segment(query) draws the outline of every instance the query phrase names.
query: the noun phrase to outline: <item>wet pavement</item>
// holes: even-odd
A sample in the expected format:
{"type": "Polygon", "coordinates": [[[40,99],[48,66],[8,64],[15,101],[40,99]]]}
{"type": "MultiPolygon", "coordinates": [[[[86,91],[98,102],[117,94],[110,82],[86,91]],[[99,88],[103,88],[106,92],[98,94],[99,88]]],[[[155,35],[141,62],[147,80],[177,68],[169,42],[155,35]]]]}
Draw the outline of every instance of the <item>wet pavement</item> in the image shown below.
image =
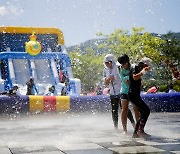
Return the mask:
{"type": "Polygon", "coordinates": [[[180,113],[151,113],[146,126],[145,131],[153,136],[146,139],[141,138],[137,139],[132,139],[131,137],[133,129],[128,120],[128,135],[122,135],[121,122],[119,118],[119,128],[117,131],[113,128],[111,116],[111,112],[101,113],[88,112],[86,113],[75,113],[69,112],[67,113],[47,113],[23,115],[22,114],[4,115],[0,115],[0,154],[108,154],[131,153],[180,153],[180,113]]]}

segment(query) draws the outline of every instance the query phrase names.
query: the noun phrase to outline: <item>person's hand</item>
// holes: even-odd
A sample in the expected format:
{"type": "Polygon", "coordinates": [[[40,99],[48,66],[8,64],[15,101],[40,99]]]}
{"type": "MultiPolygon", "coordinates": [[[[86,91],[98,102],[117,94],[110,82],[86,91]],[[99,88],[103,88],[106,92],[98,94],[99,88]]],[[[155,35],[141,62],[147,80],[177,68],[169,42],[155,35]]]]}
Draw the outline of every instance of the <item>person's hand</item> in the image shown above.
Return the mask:
{"type": "Polygon", "coordinates": [[[148,66],[146,67],[142,68],[146,71],[150,70],[150,66],[148,66]]]}
{"type": "Polygon", "coordinates": [[[115,78],[114,77],[114,75],[110,75],[110,79],[112,82],[115,78]]]}
{"type": "Polygon", "coordinates": [[[141,71],[140,73],[143,75],[149,70],[150,70],[150,67],[148,66],[146,67],[144,67],[141,71]]]}
{"type": "Polygon", "coordinates": [[[110,78],[106,78],[105,80],[105,84],[108,85],[110,84],[111,80],[110,78]]]}

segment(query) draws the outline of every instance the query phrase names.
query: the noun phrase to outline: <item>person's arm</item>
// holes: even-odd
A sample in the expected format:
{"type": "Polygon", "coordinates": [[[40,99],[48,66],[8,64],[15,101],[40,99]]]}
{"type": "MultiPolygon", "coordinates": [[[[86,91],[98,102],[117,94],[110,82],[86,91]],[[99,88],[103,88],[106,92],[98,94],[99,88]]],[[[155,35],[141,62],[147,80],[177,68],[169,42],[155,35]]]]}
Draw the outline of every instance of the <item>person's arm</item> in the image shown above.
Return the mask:
{"type": "Polygon", "coordinates": [[[38,90],[35,84],[34,87],[34,88],[37,94],[38,94],[38,90]]]}
{"type": "Polygon", "coordinates": [[[136,74],[133,74],[133,78],[134,80],[138,80],[144,75],[142,74],[144,73],[140,72],[136,74]]]}
{"type": "Polygon", "coordinates": [[[110,77],[109,79],[106,75],[105,69],[104,68],[103,75],[103,79],[106,85],[109,85],[110,83],[110,77]]]}
{"type": "Polygon", "coordinates": [[[149,67],[145,67],[138,73],[133,73],[133,79],[135,80],[139,80],[145,73],[146,72],[151,68],[149,67]]]}
{"type": "Polygon", "coordinates": [[[112,81],[116,80],[115,79],[114,75],[110,75],[110,77],[105,77],[105,82],[108,86],[112,81]]]}

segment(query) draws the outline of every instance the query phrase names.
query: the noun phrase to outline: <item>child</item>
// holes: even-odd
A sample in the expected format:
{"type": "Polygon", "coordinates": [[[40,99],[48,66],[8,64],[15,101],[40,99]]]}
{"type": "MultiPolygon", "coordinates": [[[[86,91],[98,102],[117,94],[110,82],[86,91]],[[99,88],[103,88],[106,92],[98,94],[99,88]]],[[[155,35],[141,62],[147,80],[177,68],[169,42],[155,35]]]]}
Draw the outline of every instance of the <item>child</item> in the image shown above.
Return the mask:
{"type": "MultiPolygon", "coordinates": [[[[110,88],[110,98],[112,109],[112,117],[114,125],[114,128],[117,129],[118,127],[118,114],[119,104],[121,108],[120,99],[120,91],[121,83],[120,78],[118,72],[118,68],[114,59],[114,56],[111,54],[107,54],[105,57],[103,62],[104,66],[104,73],[103,77],[106,85],[110,88]]],[[[127,115],[130,120],[132,124],[134,122],[132,114],[130,110],[128,110],[129,114],[127,115]]]]}
{"type": "Polygon", "coordinates": [[[132,103],[136,105],[137,108],[140,113],[140,117],[136,124],[133,135],[132,136],[133,138],[144,137],[149,137],[150,135],[144,132],[144,128],[150,113],[150,109],[149,108],[142,99],[140,95],[141,87],[141,77],[150,69],[149,64],[142,61],[133,69],[131,69],[130,73],[129,82],[130,80],[129,94],[129,98],[132,103]]]}
{"type": "Polygon", "coordinates": [[[32,77],[30,77],[30,80],[26,83],[27,87],[27,91],[26,95],[35,95],[36,92],[38,95],[38,91],[35,84],[34,83],[34,78],[32,77]]]}
{"type": "Polygon", "coordinates": [[[1,95],[16,96],[19,96],[20,94],[18,92],[18,86],[16,85],[14,86],[13,87],[13,88],[8,91],[2,92],[0,94],[1,95]]]}
{"type": "Polygon", "coordinates": [[[44,95],[51,96],[57,96],[57,92],[54,85],[53,84],[50,88],[49,86],[48,93],[47,93],[44,95]]]}
{"type": "Polygon", "coordinates": [[[69,95],[68,94],[70,90],[69,84],[70,84],[69,78],[66,78],[65,83],[66,84],[62,87],[61,94],[63,96],[69,95]]]}
{"type": "MultiPolygon", "coordinates": [[[[129,61],[129,59],[128,55],[125,54],[121,56],[118,59],[118,61],[121,65],[121,67],[119,67],[119,73],[121,80],[121,91],[120,89],[121,97],[121,103],[122,109],[121,114],[121,118],[123,129],[123,134],[127,134],[127,118],[128,110],[129,100],[128,96],[129,88],[129,76],[131,65],[129,61]]],[[[139,118],[139,113],[135,105],[133,105],[133,107],[136,119],[137,121],[139,118]]],[[[135,127],[135,122],[132,123],[133,127],[135,127]]]]}

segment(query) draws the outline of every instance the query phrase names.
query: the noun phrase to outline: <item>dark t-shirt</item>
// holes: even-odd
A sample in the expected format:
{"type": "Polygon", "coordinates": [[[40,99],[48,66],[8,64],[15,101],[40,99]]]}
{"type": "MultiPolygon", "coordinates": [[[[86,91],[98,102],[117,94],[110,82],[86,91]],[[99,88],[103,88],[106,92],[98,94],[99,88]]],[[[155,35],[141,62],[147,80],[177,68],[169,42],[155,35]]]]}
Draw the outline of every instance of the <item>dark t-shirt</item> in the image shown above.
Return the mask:
{"type": "MultiPolygon", "coordinates": [[[[32,91],[35,86],[34,82],[27,81],[29,82],[26,83],[27,87],[27,91],[26,95],[34,95],[34,93],[32,93],[32,91]]],[[[37,89],[35,89],[36,91],[37,93],[37,89]]]]}
{"type": "Polygon", "coordinates": [[[130,84],[129,82],[129,94],[131,94],[140,95],[141,87],[141,79],[135,80],[133,78],[133,74],[135,74],[139,73],[138,66],[134,66],[136,67],[130,69],[130,73],[129,80],[130,84]]]}

